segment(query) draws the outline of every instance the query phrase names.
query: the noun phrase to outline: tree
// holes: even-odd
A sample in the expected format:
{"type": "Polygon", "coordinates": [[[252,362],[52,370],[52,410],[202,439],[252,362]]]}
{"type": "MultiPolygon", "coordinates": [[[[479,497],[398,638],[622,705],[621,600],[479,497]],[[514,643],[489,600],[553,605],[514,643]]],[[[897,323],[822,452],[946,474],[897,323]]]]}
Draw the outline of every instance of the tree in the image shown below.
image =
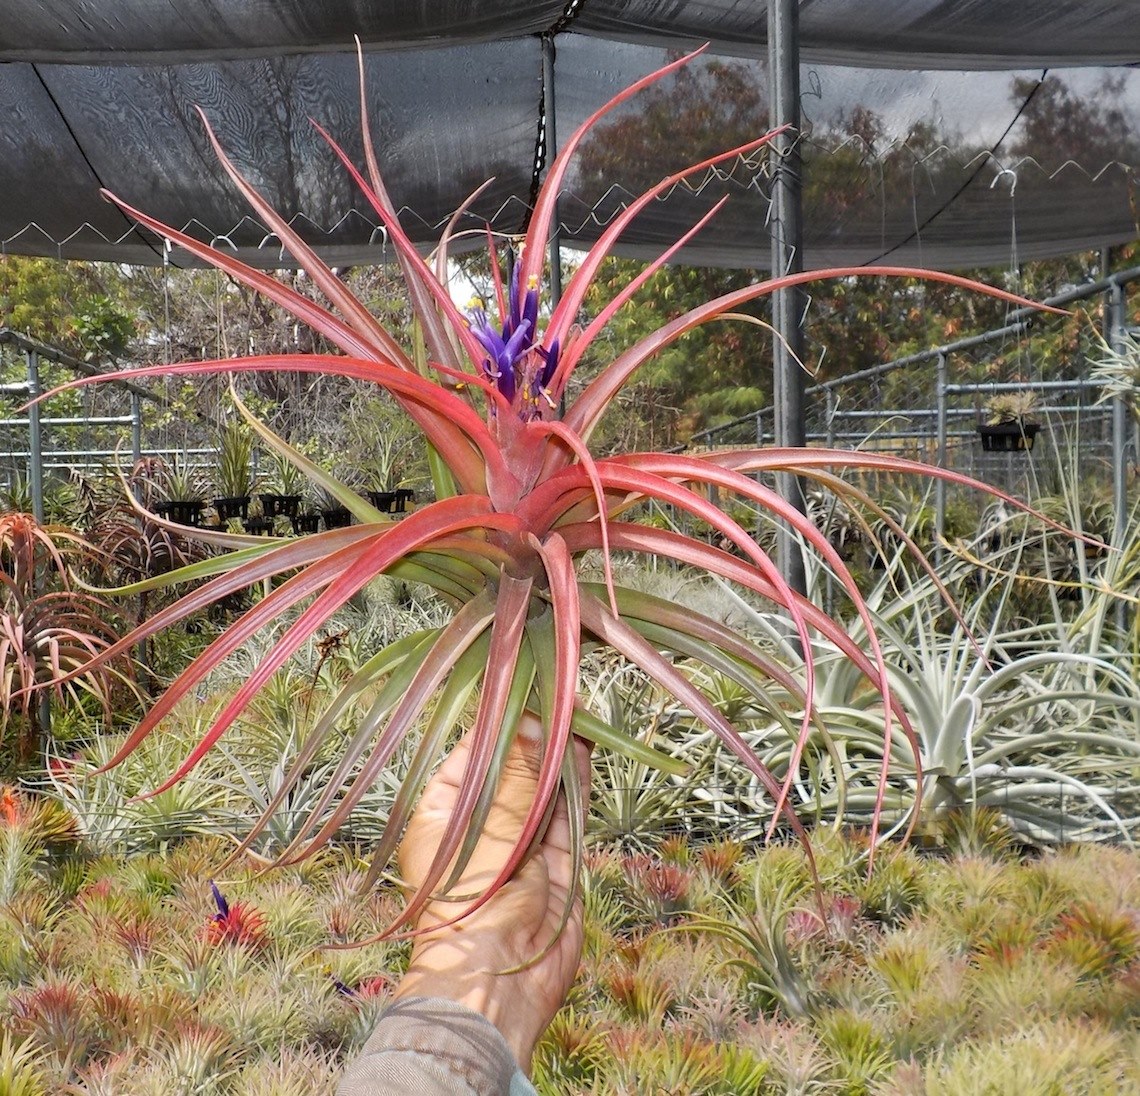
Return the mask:
{"type": "MultiPolygon", "coordinates": [[[[576,191],[608,218],[626,190],[636,191],[712,149],[736,146],[761,132],[768,118],[761,67],[718,61],[663,82],[645,95],[644,109],[600,126],[584,145],[576,191]]],[[[805,216],[809,237],[893,214],[895,195],[912,193],[915,166],[920,162],[937,210],[949,207],[962,184],[961,166],[974,154],[957,139],[925,122],[916,123],[902,141],[890,140],[882,118],[862,104],[837,117],[818,121],[803,147],[805,216]]],[[[815,380],[832,380],[919,350],[1003,325],[1008,307],[994,300],[922,280],[854,278],[811,285],[807,316],[807,367],[815,380]]],[[[771,337],[754,325],[724,323],[694,334],[642,369],[640,380],[661,402],[682,412],[672,420],[678,437],[768,404],[771,337]]],[[[1097,170],[1135,146],[1117,84],[1107,83],[1095,106],[1056,77],[1049,77],[1029,100],[1013,150],[1051,168],[1072,158],[1097,170]]],[[[667,317],[683,312],[699,300],[730,291],[753,280],[756,272],[670,267],[660,272],[611,324],[606,352],[615,353],[667,317]]],[[[1033,361],[1026,358],[1022,341],[954,358],[957,379],[983,379],[1010,371],[1063,371],[1078,362],[1084,316],[1066,324],[1042,324],[1033,361]]],[[[970,276],[1041,299],[1100,272],[1100,256],[1089,253],[1022,266],[969,271],[970,276]]],[[[934,365],[877,380],[865,395],[887,407],[933,405],[934,365]]],[[[603,273],[603,288],[631,279],[643,266],[632,260],[613,260],[603,273]]],[[[700,201],[685,196],[697,216],[732,185],[701,179],[700,201]]],[[[1033,89],[1033,84],[1014,80],[1010,93],[1020,104],[1033,89]]],[[[892,223],[887,235],[909,232],[909,222],[892,223]]],[[[597,294],[586,303],[596,309],[607,294],[597,294]]],[[[1030,173],[1025,185],[1047,185],[1030,173]]],[[[721,217],[743,196],[737,192],[721,217]]]]}
{"type": "MultiPolygon", "coordinates": [[[[587,196],[602,196],[600,214],[605,219],[625,189],[637,194],[686,162],[695,162],[752,140],[766,128],[768,109],[765,97],[748,66],[716,61],[681,69],[668,80],[647,90],[637,102],[637,110],[598,127],[581,148],[575,190],[587,196]]],[[[667,444],[705,425],[743,414],[764,403],[768,397],[771,338],[765,329],[739,321],[702,326],[644,368],[637,383],[654,394],[648,404],[681,411],[670,416],[671,437],[654,437],[654,444],[667,444]]],[[[697,303],[757,281],[758,271],[672,266],[662,272],[621,312],[611,327],[607,350],[617,351],[697,303]]],[[[593,288],[586,307],[597,308],[642,269],[640,262],[611,258],[593,288]]],[[[687,203],[696,219],[724,191],[721,182],[713,177],[697,181],[701,191],[687,203]]],[[[762,318],[767,307],[760,304],[740,311],[762,318]]],[[[654,424],[648,433],[658,435],[660,424],[654,424]]]]}
{"type": "Polygon", "coordinates": [[[83,357],[105,360],[117,358],[126,351],[135,333],[125,280],[119,269],[109,264],[81,263],[18,256],[2,256],[0,260],[0,325],[83,357]]]}

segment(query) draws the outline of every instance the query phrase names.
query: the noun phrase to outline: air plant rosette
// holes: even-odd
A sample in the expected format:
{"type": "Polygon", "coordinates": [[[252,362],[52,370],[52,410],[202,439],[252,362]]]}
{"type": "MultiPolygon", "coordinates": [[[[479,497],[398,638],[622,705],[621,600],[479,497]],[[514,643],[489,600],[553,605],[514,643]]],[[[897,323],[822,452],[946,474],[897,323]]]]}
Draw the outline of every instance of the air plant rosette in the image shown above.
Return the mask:
{"type": "Polygon", "coordinates": [[[242,422],[231,422],[222,429],[219,440],[218,459],[214,483],[216,494],[213,504],[222,523],[235,519],[248,519],[250,502],[255,483],[253,468],[254,436],[242,422]]]}
{"type": "Polygon", "coordinates": [[[670,321],[615,358],[571,400],[566,385],[584,353],[621,307],[717,213],[723,199],[586,323],[578,322],[587,288],[624,230],[642,210],[685,178],[765,146],[773,132],[668,176],[617,214],[582,258],[556,306],[542,304],[543,266],[558,194],[577,147],[596,120],[693,58],[690,54],[643,78],[598,110],[570,138],[544,178],[519,258],[505,277],[489,233],[493,298],[461,310],[448,287],[448,250],[464,208],[447,225],[432,262],[423,260],[404,231],[380,174],[362,102],[365,173],[317,126],[380,218],[398,254],[417,322],[417,344],[403,347],[234,168],[207,124],[208,135],[227,174],[328,300],[328,308],[112,197],[137,222],[281,305],[339,349],[339,354],[276,354],[140,369],[135,377],[291,370],[371,381],[388,391],[428,440],[435,498],[395,521],[258,421],[235,394],[235,406],[264,444],[297,467],[355,517],[357,524],[291,539],[209,535],[234,551],[151,583],[207,579],[123,640],[123,650],[233,592],[279,577],[280,581],[185,669],[126,739],[110,764],[128,756],[209,673],[258,631],[291,620],[197,745],[156,793],[189,773],[270,679],[345,603],[379,574],[427,585],[455,608],[449,623],[405,636],[366,660],[322,714],[245,845],[251,843],[337,729],[338,718],[367,692],[374,695],[300,833],[279,859],[295,863],[327,843],[408,738],[413,757],[372,861],[369,884],[383,873],[421,791],[476,692],[469,758],[454,810],[422,887],[410,896],[392,932],[413,920],[432,893],[449,890],[464,867],[490,808],[501,764],[528,709],[540,717],[542,739],[539,784],[512,854],[483,894],[455,907],[458,919],[506,883],[545,829],[560,787],[567,791],[577,863],[582,856],[583,802],[568,742],[574,734],[677,774],[685,769],[676,759],[589,713],[578,693],[582,653],[610,647],[693,713],[772,796],[772,820],[804,836],[791,802],[801,750],[814,731],[812,635],[833,643],[883,696],[887,741],[901,729],[921,763],[907,716],[891,695],[883,660],[860,590],[837,552],[810,521],[754,476],[793,471],[897,526],[873,500],[835,475],[846,468],[966,478],[884,454],[827,450],[753,449],[694,455],[641,452],[594,458],[587,447],[600,418],[638,366],[692,329],[785,286],[855,274],[925,276],[1021,304],[1032,303],[954,275],[890,267],[827,270],[771,279],[709,301],[670,321]],[[735,584],[783,608],[807,655],[801,679],[745,636],[697,612],[614,583],[608,554],[617,551],[671,560],[735,584]],[[708,499],[709,491],[749,503],[790,526],[833,572],[863,618],[871,637],[864,651],[842,626],[793,590],[749,533],[708,499]],[[757,695],[772,681],[806,711],[783,781],[777,779],[683,668],[681,661],[716,671],[757,695]],[[675,531],[637,524],[630,513],[645,501],[665,501],[711,528],[729,551],[675,531]],[[583,556],[600,552],[605,566],[601,581],[578,572],[583,556]]]}
{"type": "Polygon", "coordinates": [[[205,508],[205,487],[197,471],[191,467],[187,457],[183,456],[164,471],[162,487],[164,498],[155,505],[155,513],[168,516],[179,526],[197,526],[200,522],[202,513],[205,508]]]}

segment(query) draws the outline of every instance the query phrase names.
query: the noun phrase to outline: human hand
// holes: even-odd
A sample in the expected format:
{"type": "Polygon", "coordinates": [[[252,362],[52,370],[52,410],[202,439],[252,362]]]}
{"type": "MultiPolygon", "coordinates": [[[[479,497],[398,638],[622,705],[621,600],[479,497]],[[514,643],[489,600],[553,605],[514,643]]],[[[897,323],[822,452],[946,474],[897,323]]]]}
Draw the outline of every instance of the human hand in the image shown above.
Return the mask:
{"type": "MultiPolygon", "coordinates": [[[[565,797],[560,793],[545,839],[505,885],[481,907],[455,925],[443,925],[464,907],[450,902],[430,901],[418,918],[411,962],[393,997],[445,997],[483,1014],[504,1036],[520,1066],[528,1072],[534,1046],[565,999],[575,977],[583,945],[583,913],[581,897],[577,897],[561,935],[538,962],[531,962],[555,937],[565,911],[574,869],[570,852],[570,827],[565,797]]],[[[452,894],[476,895],[495,879],[515,847],[537,787],[540,758],[540,728],[536,717],[527,712],[504,763],[501,780],[480,839],[452,894]]],[[[458,744],[425,789],[400,846],[399,866],[406,885],[414,889],[424,880],[452,811],[469,752],[467,739],[458,744]]],[[[572,737],[572,747],[586,795],[589,787],[589,745],[572,737]]]]}

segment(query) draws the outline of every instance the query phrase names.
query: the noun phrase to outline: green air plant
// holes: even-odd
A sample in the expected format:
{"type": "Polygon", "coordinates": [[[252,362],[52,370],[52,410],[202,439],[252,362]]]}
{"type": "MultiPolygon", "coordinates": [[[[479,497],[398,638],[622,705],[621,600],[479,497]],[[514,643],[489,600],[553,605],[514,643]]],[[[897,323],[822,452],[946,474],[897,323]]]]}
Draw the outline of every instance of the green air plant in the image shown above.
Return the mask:
{"type": "Polygon", "coordinates": [[[1136,418],[1140,418],[1140,341],[1133,334],[1124,334],[1119,340],[1111,344],[1098,335],[1100,354],[1093,362],[1089,378],[1103,387],[1097,402],[1101,403],[1116,399],[1123,400],[1136,418]]]}
{"type": "Polygon", "coordinates": [[[986,422],[990,425],[1021,422],[1036,409],[1038,403],[1036,393],[1030,389],[1004,392],[993,395],[985,401],[986,422]]]}
{"type": "Polygon", "coordinates": [[[206,487],[200,475],[190,464],[187,456],[176,457],[174,464],[166,470],[164,478],[164,494],[166,499],[173,502],[197,503],[204,500],[206,493],[206,487]]]}
{"type": "Polygon", "coordinates": [[[8,1096],[43,1096],[47,1091],[45,1072],[41,1063],[41,1056],[31,1039],[19,1043],[15,1042],[11,1034],[6,1032],[0,1040],[0,1090],[8,1096]]]}
{"type": "Polygon", "coordinates": [[[285,456],[274,451],[270,458],[268,477],[264,486],[283,496],[303,495],[308,487],[308,479],[300,468],[285,456]]]}
{"type": "MultiPolygon", "coordinates": [[[[502,873],[457,916],[473,910],[510,878],[546,827],[559,786],[565,786],[575,833],[583,829],[580,788],[567,748],[572,733],[675,772],[680,762],[584,713],[578,695],[580,660],[590,650],[610,647],[706,724],[768,791],[776,821],[804,834],[787,801],[798,755],[782,788],[726,717],[673,661],[679,656],[715,668],[761,693],[773,674],[802,700],[814,692],[810,662],[804,689],[751,642],[711,618],[614,583],[608,556],[612,550],[660,557],[733,581],[784,609],[805,651],[819,634],[849,658],[887,704],[885,736],[911,734],[904,710],[892,699],[880,649],[853,578],[824,535],[756,476],[785,470],[828,485],[850,499],[859,493],[836,480],[835,468],[920,472],[965,482],[962,477],[883,454],[825,450],[755,449],[694,456],[645,451],[595,459],[587,444],[610,403],[644,362],[692,329],[784,287],[856,274],[913,276],[916,270],[886,267],[818,271],[766,280],[694,307],[620,354],[571,400],[567,385],[583,354],[623,305],[716,214],[721,201],[585,324],[578,322],[588,287],[628,224],[680,181],[765,146],[772,133],[669,175],[616,214],[569,279],[559,302],[547,311],[541,301],[544,262],[558,195],[582,138],[599,118],[692,59],[690,54],[641,79],[597,111],[570,136],[544,179],[518,259],[504,277],[489,231],[493,300],[461,309],[451,299],[448,253],[463,208],[447,224],[432,262],[423,260],[403,229],[382,179],[364,117],[365,173],[318,127],[384,225],[400,261],[417,323],[410,348],[384,329],[290,226],[236,170],[207,126],[216,153],[233,182],[327,298],[330,308],[108,195],[137,222],[284,307],[340,350],[339,354],[276,354],[142,368],[133,377],[291,370],[374,382],[391,394],[429,442],[436,499],[395,523],[235,403],[264,444],[291,460],[353,513],[358,524],[289,540],[242,538],[202,529],[196,534],[237,550],[153,582],[210,579],[139,627],[115,653],[227,595],[278,576],[287,576],[186,668],[126,739],[111,763],[128,756],[212,670],[262,628],[289,621],[273,646],[163,788],[188,774],[266,684],[335,612],[379,574],[426,584],[455,607],[449,623],[407,635],[377,653],[346,683],[306,740],[266,813],[273,813],[337,729],[338,716],[381,680],[365,717],[354,728],[323,794],[282,859],[291,863],[326,843],[415,729],[420,737],[369,874],[373,882],[382,872],[430,772],[476,691],[470,759],[452,817],[421,889],[409,898],[398,924],[413,920],[428,898],[459,876],[487,815],[502,762],[526,709],[540,715],[543,756],[536,795],[502,873]],[[830,568],[867,623],[867,650],[815,605],[795,593],[749,533],[709,499],[710,490],[750,502],[788,525],[830,568]],[[646,502],[666,502],[704,523],[743,557],[677,532],[635,524],[630,511],[646,502]],[[594,582],[578,569],[601,552],[604,573],[594,582]]],[[[964,288],[985,288],[952,274],[926,276],[964,288]]],[[[985,290],[1005,300],[1030,303],[999,290],[985,290]]]]}
{"type": "Polygon", "coordinates": [[[222,429],[219,439],[218,460],[214,483],[218,496],[229,499],[247,498],[252,494],[254,486],[253,460],[255,437],[243,422],[231,422],[222,429]]]}

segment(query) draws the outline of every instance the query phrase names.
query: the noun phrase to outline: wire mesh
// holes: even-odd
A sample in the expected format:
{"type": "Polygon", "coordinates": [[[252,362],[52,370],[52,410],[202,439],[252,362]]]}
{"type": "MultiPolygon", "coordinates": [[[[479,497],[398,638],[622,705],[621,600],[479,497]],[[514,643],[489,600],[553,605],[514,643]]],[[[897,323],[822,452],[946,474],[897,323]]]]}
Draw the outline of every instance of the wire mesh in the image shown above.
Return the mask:
{"type": "MultiPolygon", "coordinates": [[[[1091,375],[1092,364],[1105,353],[1090,314],[1080,311],[1072,315],[1038,314],[1029,323],[1021,313],[1013,313],[1007,326],[810,386],[804,402],[808,445],[889,453],[954,470],[1026,501],[1056,491],[1060,480],[1075,471],[1083,487],[1095,493],[1107,490],[1117,477],[1128,477],[1137,462],[1139,426],[1133,424],[1119,452],[1113,433],[1113,407],[1091,375]],[[1033,405],[1026,417],[1040,429],[1026,431],[1037,435],[1003,450],[986,450],[979,429],[998,416],[989,408],[1010,395],[1033,405]]],[[[693,436],[691,446],[716,448],[772,444],[776,409],[770,406],[693,436]]],[[[1106,282],[1065,293],[1067,300],[1100,296],[1106,282]]],[[[949,486],[947,505],[968,496],[968,488],[949,486]]],[[[1140,277],[1138,270],[1115,276],[1119,285],[1140,277]]],[[[883,489],[884,482],[868,475],[864,487],[883,489]]]]}

